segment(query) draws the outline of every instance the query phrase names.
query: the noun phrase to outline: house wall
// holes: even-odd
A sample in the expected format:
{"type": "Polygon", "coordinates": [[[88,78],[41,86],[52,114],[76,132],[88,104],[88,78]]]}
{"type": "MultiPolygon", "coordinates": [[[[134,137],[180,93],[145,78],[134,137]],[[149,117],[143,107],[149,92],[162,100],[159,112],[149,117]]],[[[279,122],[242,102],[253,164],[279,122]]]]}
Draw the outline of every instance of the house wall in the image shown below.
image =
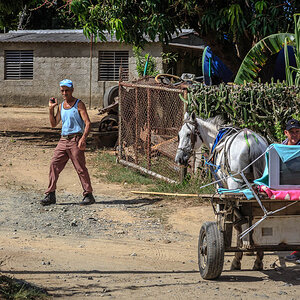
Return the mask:
{"type": "MultiPolygon", "coordinates": [[[[58,97],[60,103],[62,99],[59,88],[59,81],[65,78],[71,79],[74,84],[74,96],[84,101],[87,107],[103,107],[103,97],[105,90],[114,85],[118,85],[118,81],[98,81],[98,52],[101,50],[129,50],[129,80],[137,78],[136,65],[131,46],[118,43],[111,43],[107,42],[94,44],[92,54],[92,72],[90,72],[90,44],[86,43],[0,43],[0,105],[44,106],[47,106],[50,97],[58,97]],[[33,80],[4,80],[4,50],[34,50],[33,80]]],[[[148,53],[156,58],[158,70],[162,71],[162,61],[161,57],[162,47],[160,43],[153,43],[145,47],[144,53],[148,53]]]]}

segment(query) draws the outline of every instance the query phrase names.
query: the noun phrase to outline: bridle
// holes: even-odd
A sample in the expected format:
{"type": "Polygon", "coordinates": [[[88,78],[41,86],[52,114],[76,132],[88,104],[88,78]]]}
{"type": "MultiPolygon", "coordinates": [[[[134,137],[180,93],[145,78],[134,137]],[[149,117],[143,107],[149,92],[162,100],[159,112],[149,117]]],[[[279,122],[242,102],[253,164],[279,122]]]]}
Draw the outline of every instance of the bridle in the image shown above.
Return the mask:
{"type": "MultiPolygon", "coordinates": [[[[196,142],[197,136],[201,141],[203,144],[203,139],[199,130],[198,129],[198,123],[195,121],[186,120],[185,122],[184,120],[184,124],[186,124],[186,125],[191,132],[191,149],[190,151],[186,151],[188,150],[182,148],[178,148],[178,150],[180,150],[184,152],[192,153],[193,150],[196,142]],[[190,126],[190,125],[194,126],[194,131],[190,126]]],[[[178,139],[179,141],[179,136],[178,139]]]]}

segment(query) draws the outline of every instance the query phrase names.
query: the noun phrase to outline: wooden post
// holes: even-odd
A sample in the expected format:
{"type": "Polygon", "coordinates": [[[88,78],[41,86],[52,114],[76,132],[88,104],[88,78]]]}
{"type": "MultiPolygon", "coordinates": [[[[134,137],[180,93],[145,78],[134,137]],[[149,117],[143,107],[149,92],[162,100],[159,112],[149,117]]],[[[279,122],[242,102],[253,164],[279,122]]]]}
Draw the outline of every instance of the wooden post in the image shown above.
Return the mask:
{"type": "Polygon", "coordinates": [[[173,180],[156,173],[143,167],[137,165],[133,163],[126,161],[122,159],[120,159],[119,162],[120,163],[125,165],[136,169],[139,170],[139,171],[152,176],[156,178],[160,179],[172,184],[176,184],[179,183],[173,180]]]}
{"type": "Polygon", "coordinates": [[[184,181],[185,177],[187,174],[187,167],[183,166],[185,167],[181,167],[180,170],[180,182],[182,183],[184,181]]]}
{"type": "Polygon", "coordinates": [[[89,98],[89,109],[91,109],[92,97],[92,66],[93,50],[93,34],[91,35],[90,52],[90,84],[89,95],[90,93],[89,98]]]}
{"type": "Polygon", "coordinates": [[[122,122],[122,94],[121,81],[119,81],[119,88],[118,111],[118,146],[118,159],[121,160],[122,158],[122,122]]]}
{"type": "Polygon", "coordinates": [[[138,110],[138,89],[136,86],[135,91],[135,163],[138,164],[138,141],[139,137],[138,118],[139,115],[138,110]]]}

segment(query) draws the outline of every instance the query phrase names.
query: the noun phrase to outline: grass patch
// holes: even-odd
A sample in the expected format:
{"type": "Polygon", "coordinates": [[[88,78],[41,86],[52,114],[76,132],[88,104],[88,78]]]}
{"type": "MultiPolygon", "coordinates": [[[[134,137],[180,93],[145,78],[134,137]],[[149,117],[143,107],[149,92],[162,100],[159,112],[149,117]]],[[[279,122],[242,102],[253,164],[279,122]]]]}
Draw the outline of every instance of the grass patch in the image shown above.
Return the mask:
{"type": "Polygon", "coordinates": [[[188,174],[184,181],[182,183],[176,184],[172,184],[160,181],[155,187],[151,187],[150,190],[152,191],[170,193],[192,194],[210,194],[215,193],[215,189],[214,185],[211,185],[202,189],[199,189],[201,186],[209,183],[212,181],[207,180],[203,180],[200,176],[188,174]]]}
{"type": "Polygon", "coordinates": [[[145,174],[140,173],[130,168],[117,163],[116,156],[104,151],[99,151],[96,159],[96,163],[98,167],[99,173],[98,171],[97,177],[107,180],[109,182],[118,183],[122,183],[122,184],[126,183],[134,185],[150,185],[155,184],[156,180],[150,177],[145,174]]]}
{"type": "Polygon", "coordinates": [[[0,299],[6,299],[10,300],[11,299],[15,300],[28,299],[32,300],[41,299],[50,299],[50,297],[47,292],[42,289],[28,283],[24,281],[1,275],[0,278],[0,299]]]}
{"type": "Polygon", "coordinates": [[[98,151],[95,163],[98,168],[98,172],[97,177],[107,181],[107,182],[118,183],[122,184],[127,183],[133,185],[144,185],[148,191],[171,193],[201,194],[208,193],[214,193],[216,188],[212,185],[202,189],[199,189],[199,187],[213,181],[208,178],[205,180],[199,175],[187,175],[186,179],[182,183],[176,184],[171,184],[154,178],[146,174],[141,173],[134,169],[132,169],[116,162],[116,156],[111,153],[107,151],[98,151]]]}

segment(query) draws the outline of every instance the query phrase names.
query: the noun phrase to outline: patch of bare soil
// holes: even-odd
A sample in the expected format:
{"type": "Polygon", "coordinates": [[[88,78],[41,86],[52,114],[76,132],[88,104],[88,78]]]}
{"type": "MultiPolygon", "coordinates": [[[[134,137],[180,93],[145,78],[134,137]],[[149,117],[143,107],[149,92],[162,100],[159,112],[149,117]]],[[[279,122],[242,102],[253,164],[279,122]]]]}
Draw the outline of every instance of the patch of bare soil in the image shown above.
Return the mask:
{"type": "MultiPolygon", "coordinates": [[[[103,183],[95,176],[97,171],[92,163],[97,151],[92,151],[93,144],[91,140],[87,154],[88,167],[91,174],[96,204],[88,207],[81,207],[77,205],[81,198],[81,185],[70,162],[60,176],[57,194],[58,205],[47,207],[40,206],[39,202],[48,183],[49,164],[55,146],[59,138],[59,129],[49,129],[47,108],[0,108],[0,218],[1,234],[0,257],[0,272],[5,275],[11,275],[45,288],[51,295],[65,299],[97,299],[104,297],[115,299],[233,299],[299,299],[300,268],[292,264],[285,264],[281,257],[287,253],[266,253],[264,260],[264,270],[260,272],[251,270],[255,257],[245,255],[242,262],[242,271],[230,271],[231,254],[226,254],[224,269],[220,279],[216,281],[204,281],[199,275],[197,263],[197,242],[199,229],[202,223],[214,219],[212,210],[209,205],[184,199],[166,199],[155,197],[138,197],[130,194],[130,189],[120,185],[103,183]]],[[[96,110],[91,110],[89,113],[95,128],[100,119],[96,110]]]]}

